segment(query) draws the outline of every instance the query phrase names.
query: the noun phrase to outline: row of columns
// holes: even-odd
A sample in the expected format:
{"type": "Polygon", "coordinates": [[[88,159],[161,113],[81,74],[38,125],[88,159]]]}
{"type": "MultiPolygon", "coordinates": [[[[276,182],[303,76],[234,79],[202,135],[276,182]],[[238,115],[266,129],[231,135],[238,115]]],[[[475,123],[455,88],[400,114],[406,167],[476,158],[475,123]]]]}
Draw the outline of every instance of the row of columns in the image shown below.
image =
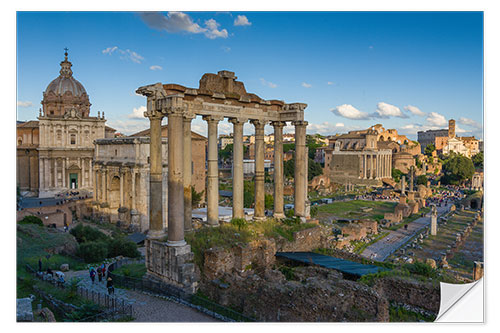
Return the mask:
{"type": "Polygon", "coordinates": [[[391,178],[391,154],[371,154],[367,153],[359,156],[360,178],[365,179],[372,179],[391,178]]]}
{"type": "MultiPolygon", "coordinates": [[[[69,179],[67,179],[67,170],[69,162],[69,158],[64,157],[60,158],[42,158],[39,159],[39,186],[41,189],[58,188],[70,188],[69,179]],[[58,178],[59,170],[61,173],[61,182],[58,178]]],[[[92,186],[93,182],[93,176],[91,169],[92,162],[91,158],[78,158],[78,164],[80,168],[80,175],[78,179],[78,187],[81,188],[92,186]],[[89,175],[87,183],[85,176],[85,171],[88,170],[89,175]],[[90,167],[87,170],[86,164],[90,167]]]]}
{"type": "MultiPolygon", "coordinates": [[[[195,115],[184,112],[181,107],[176,107],[177,103],[175,97],[167,109],[168,125],[168,229],[167,246],[185,246],[184,231],[191,229],[191,178],[192,168],[191,135],[191,122],[195,115]]],[[[157,110],[150,110],[144,114],[150,119],[150,171],[150,227],[149,238],[159,238],[163,236],[162,196],[154,194],[161,193],[161,121],[164,114],[157,110]]],[[[218,210],[219,200],[218,150],[217,143],[219,121],[223,120],[223,116],[202,116],[208,125],[207,188],[207,223],[215,227],[219,222],[218,210]]],[[[306,122],[294,121],[296,141],[295,174],[295,215],[305,218],[305,201],[307,190],[306,122]]],[[[249,119],[239,118],[228,119],[233,125],[233,218],[244,218],[243,199],[243,125],[249,119]]],[[[255,128],[255,204],[254,217],[258,219],[265,219],[264,162],[264,127],[267,122],[260,120],[250,120],[255,128]]],[[[283,218],[283,129],[285,122],[272,122],[275,134],[275,188],[274,207],[275,217],[283,218]]]]}
{"type": "MultiPolygon", "coordinates": [[[[93,174],[94,179],[93,188],[94,197],[95,201],[102,202],[107,202],[109,197],[108,196],[108,170],[104,167],[95,167],[93,174]]],[[[124,180],[128,171],[131,177],[131,199],[130,210],[136,210],[136,178],[137,170],[132,167],[127,169],[120,169],[119,173],[120,183],[119,193],[120,197],[120,207],[125,207],[124,197],[125,199],[124,184],[124,180]]]]}

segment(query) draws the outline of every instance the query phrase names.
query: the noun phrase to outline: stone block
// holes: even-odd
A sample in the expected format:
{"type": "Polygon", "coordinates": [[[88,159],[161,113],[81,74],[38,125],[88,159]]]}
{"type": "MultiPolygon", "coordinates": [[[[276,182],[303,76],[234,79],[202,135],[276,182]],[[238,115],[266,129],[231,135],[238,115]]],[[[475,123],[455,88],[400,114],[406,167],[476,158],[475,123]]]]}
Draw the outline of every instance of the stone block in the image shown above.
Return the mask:
{"type": "Polygon", "coordinates": [[[60,271],[65,272],[65,271],[69,271],[69,264],[62,264],[60,267],[60,271]]]}
{"type": "Polygon", "coordinates": [[[32,300],[31,298],[24,298],[20,299],[17,299],[16,320],[19,322],[31,322],[33,321],[32,300]]]}

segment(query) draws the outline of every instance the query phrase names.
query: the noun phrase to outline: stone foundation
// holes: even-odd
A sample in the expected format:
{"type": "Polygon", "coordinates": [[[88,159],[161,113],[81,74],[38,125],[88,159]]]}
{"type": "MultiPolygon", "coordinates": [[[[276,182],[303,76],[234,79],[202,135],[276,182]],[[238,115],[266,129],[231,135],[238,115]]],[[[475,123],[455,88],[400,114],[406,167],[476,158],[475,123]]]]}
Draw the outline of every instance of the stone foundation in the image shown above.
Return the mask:
{"type": "Polygon", "coordinates": [[[191,251],[190,245],[178,246],[167,246],[166,243],[150,239],[145,240],[146,254],[146,258],[147,278],[154,280],[160,280],[189,293],[196,293],[199,279],[195,271],[195,266],[193,262],[194,255],[191,251]]]}

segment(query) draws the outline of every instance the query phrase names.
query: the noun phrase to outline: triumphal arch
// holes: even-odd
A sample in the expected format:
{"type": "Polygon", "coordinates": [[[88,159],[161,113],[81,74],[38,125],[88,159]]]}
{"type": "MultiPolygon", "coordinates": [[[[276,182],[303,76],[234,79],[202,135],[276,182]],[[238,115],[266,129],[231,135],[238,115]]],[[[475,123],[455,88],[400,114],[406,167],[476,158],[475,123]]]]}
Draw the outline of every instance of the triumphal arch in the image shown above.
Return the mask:
{"type": "Polygon", "coordinates": [[[307,178],[306,121],[304,121],[304,109],[308,106],[303,103],[288,103],[278,100],[265,100],[252,93],[247,92],[242,82],[236,81],[235,73],[228,71],[221,71],[217,74],[205,73],[199,81],[199,88],[189,88],[176,84],[166,84],[158,83],[137,88],[136,92],[147,97],[147,110],[144,114],[150,121],[150,218],[147,245],[146,264],[149,277],[159,279],[191,292],[196,291],[196,282],[190,247],[184,240],[184,230],[191,230],[191,120],[200,114],[208,125],[207,222],[213,226],[218,225],[218,209],[219,197],[217,135],[218,123],[226,118],[233,124],[233,218],[244,218],[243,201],[243,124],[248,121],[255,126],[255,202],[254,219],[265,219],[264,164],[264,126],[269,123],[274,129],[274,218],[284,218],[283,203],[283,128],[289,121],[295,128],[295,178],[294,207],[295,215],[302,219],[306,219],[307,178]],[[161,242],[165,235],[162,223],[163,202],[162,191],[161,121],[164,117],[168,118],[168,213],[167,242],[161,242]]]}

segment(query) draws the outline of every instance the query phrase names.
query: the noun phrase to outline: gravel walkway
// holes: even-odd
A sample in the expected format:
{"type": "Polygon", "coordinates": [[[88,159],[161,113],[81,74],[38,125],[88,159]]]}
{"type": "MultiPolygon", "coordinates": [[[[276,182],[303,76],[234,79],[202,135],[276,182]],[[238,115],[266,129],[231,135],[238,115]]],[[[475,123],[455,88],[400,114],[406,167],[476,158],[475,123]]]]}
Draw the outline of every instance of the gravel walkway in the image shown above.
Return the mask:
{"type": "MultiPolygon", "coordinates": [[[[168,300],[158,297],[152,296],[136,291],[118,288],[115,287],[115,296],[121,299],[124,299],[126,303],[133,305],[135,322],[219,322],[218,320],[187,306],[168,300]]],[[[104,280],[99,283],[97,277],[93,285],[90,279],[88,270],[70,271],[65,273],[66,281],[70,281],[72,277],[82,278],[78,285],[88,289],[107,294],[106,282],[104,280]]]]}

